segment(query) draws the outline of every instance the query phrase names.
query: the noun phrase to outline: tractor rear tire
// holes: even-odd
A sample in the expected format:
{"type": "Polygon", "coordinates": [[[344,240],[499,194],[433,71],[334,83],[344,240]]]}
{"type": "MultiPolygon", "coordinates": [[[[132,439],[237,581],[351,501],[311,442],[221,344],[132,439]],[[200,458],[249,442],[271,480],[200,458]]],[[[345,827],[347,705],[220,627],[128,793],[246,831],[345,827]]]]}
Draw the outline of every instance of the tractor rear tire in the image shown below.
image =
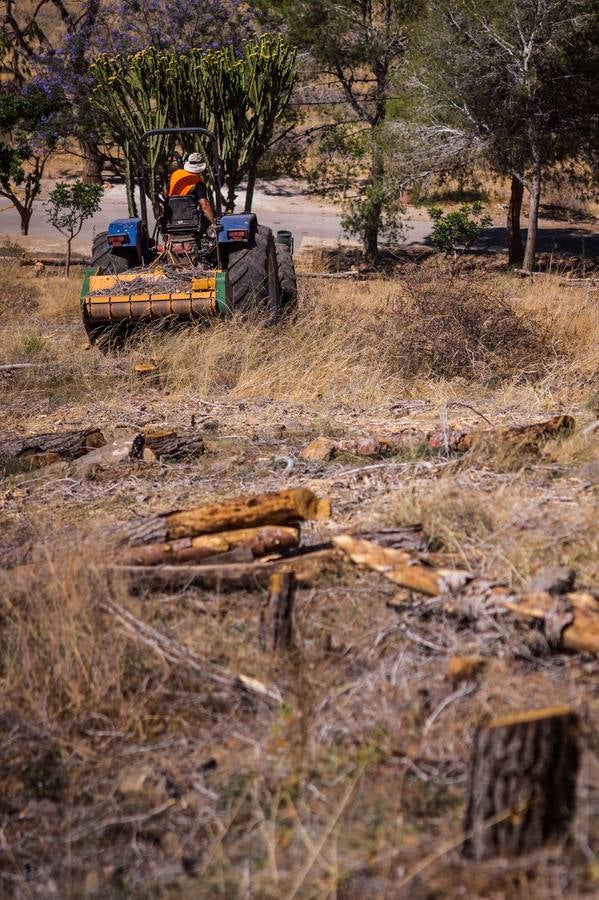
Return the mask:
{"type": "Polygon", "coordinates": [[[107,240],[107,232],[101,232],[94,237],[92,248],[91,266],[97,268],[101,268],[105,274],[120,274],[138,265],[130,256],[114,253],[107,240]]]}
{"type": "MultiPolygon", "coordinates": [[[[107,240],[107,231],[95,235],[92,246],[91,267],[96,268],[101,268],[104,274],[121,274],[139,265],[130,256],[117,254],[113,252],[107,240]]],[[[100,325],[88,321],[84,314],[84,326],[91,344],[99,347],[104,353],[118,347],[122,339],[123,326],[114,324],[100,325]]]]}
{"type": "Polygon", "coordinates": [[[228,270],[230,293],[229,311],[231,315],[258,313],[267,316],[269,321],[276,321],[281,311],[281,296],[279,283],[276,247],[271,229],[259,225],[251,245],[229,253],[228,270]]]}
{"type": "Polygon", "coordinates": [[[297,303],[298,291],[296,274],[292,255],[289,247],[285,244],[277,243],[276,248],[279,281],[281,297],[281,306],[284,312],[290,312],[297,307],[297,303]]]}

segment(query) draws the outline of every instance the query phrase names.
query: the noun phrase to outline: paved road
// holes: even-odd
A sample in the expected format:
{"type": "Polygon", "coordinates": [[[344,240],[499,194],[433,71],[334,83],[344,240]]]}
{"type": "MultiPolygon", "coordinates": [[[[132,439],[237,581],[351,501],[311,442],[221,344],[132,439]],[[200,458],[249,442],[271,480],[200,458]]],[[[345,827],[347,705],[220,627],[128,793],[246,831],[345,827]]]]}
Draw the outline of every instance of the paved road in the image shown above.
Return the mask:
{"type": "MultiPolygon", "coordinates": [[[[349,243],[342,233],[340,208],[303,193],[304,187],[301,183],[290,179],[279,179],[274,182],[258,182],[255,193],[254,206],[262,223],[276,230],[289,228],[294,234],[297,247],[324,244],[332,247],[339,241],[349,243]]],[[[599,257],[599,233],[586,228],[547,221],[540,221],[538,249],[547,252],[563,252],[590,257],[599,257]]],[[[106,191],[100,212],[90,221],[86,222],[79,237],[73,243],[74,252],[88,255],[93,234],[104,229],[111,220],[128,215],[124,185],[117,184],[106,191]]],[[[62,253],[65,242],[45,220],[45,214],[40,201],[36,205],[30,228],[30,236],[21,242],[31,250],[62,253]]],[[[429,244],[431,230],[430,221],[424,211],[411,209],[405,223],[404,239],[406,244],[429,244]]],[[[13,207],[6,204],[0,210],[0,235],[20,240],[19,218],[13,207]]],[[[491,227],[480,239],[479,248],[502,252],[506,247],[506,230],[501,227],[491,227]]],[[[244,192],[240,191],[236,208],[243,208],[244,192]]]]}
{"type": "MultiPolygon", "coordinates": [[[[254,198],[254,208],[258,214],[260,222],[276,230],[289,228],[294,234],[297,248],[304,244],[333,243],[344,240],[341,227],[341,214],[338,207],[302,193],[302,185],[289,179],[279,179],[275,182],[257,182],[254,198]]],[[[106,190],[101,209],[94,219],[85,223],[80,235],[73,243],[74,251],[87,255],[94,232],[103,231],[111,220],[128,215],[124,184],[118,184],[106,190]]],[[[62,251],[64,242],[54,228],[47,223],[41,200],[35,206],[28,238],[23,240],[24,244],[34,251],[62,251]]],[[[14,208],[5,206],[0,211],[0,235],[19,240],[20,225],[18,215],[14,208]]],[[[430,226],[426,220],[414,221],[415,228],[409,232],[409,241],[423,241],[430,233],[430,226]]],[[[240,191],[237,203],[237,209],[243,209],[245,193],[240,191]]]]}

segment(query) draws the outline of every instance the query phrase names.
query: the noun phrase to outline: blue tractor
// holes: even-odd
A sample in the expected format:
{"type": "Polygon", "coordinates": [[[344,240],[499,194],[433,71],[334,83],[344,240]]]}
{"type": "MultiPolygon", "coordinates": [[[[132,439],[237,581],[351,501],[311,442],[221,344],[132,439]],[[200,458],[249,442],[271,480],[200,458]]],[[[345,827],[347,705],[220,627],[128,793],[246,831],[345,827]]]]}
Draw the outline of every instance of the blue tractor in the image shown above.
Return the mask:
{"type": "Polygon", "coordinates": [[[209,180],[214,189],[216,224],[208,224],[193,196],[167,196],[155,211],[156,223],[150,235],[149,231],[142,148],[140,143],[137,169],[140,199],[140,217],[113,220],[94,240],[91,265],[85,270],[81,298],[83,322],[92,342],[126,331],[130,325],[167,319],[175,322],[194,321],[211,315],[224,317],[239,313],[263,315],[268,321],[275,321],[285,312],[294,308],[297,302],[297,284],[292,254],[293,240],[290,231],[277,231],[276,240],[271,229],[260,225],[255,213],[223,214],[220,187],[220,161],[216,136],[205,128],[194,127],[154,129],[143,134],[141,142],[158,135],[196,135],[208,141],[210,147],[209,180]]]}

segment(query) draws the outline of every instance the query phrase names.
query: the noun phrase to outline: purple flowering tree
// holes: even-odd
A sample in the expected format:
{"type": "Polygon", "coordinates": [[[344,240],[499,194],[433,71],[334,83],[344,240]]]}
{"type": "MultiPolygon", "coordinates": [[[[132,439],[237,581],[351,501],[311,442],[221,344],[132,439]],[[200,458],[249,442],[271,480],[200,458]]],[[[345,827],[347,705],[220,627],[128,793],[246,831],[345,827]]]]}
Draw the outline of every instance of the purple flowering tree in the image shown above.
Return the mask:
{"type": "Polygon", "coordinates": [[[253,33],[253,21],[246,4],[233,0],[114,0],[85,0],[79,4],[67,3],[62,0],[38,0],[28,13],[27,4],[4,0],[4,33],[7,39],[0,47],[0,56],[5,72],[12,71],[12,80],[20,85],[32,78],[36,86],[50,97],[61,93],[71,110],[71,133],[78,140],[85,163],[84,178],[87,183],[101,180],[102,168],[111,159],[102,140],[96,117],[88,102],[92,85],[89,73],[90,63],[103,52],[126,57],[149,47],[183,52],[193,47],[207,49],[230,45],[239,46],[253,33]],[[52,31],[45,26],[49,19],[54,25],[52,31]],[[57,34],[51,41],[48,33],[57,34]]]}
{"type": "Polygon", "coordinates": [[[54,97],[31,85],[21,90],[14,87],[4,87],[0,92],[0,195],[10,201],[18,212],[21,220],[21,233],[27,236],[34,202],[41,191],[41,181],[47,161],[64,129],[64,113],[60,97],[54,97]]]}

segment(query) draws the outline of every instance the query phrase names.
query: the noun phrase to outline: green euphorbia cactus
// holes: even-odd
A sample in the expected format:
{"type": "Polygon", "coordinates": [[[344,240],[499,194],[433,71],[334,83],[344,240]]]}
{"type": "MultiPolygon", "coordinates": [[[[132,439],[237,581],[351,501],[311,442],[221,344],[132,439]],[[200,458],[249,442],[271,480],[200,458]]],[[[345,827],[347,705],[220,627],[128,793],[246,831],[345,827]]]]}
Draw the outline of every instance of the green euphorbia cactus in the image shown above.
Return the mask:
{"type": "MultiPolygon", "coordinates": [[[[206,52],[194,50],[179,54],[149,48],[127,59],[105,55],[98,58],[90,68],[95,84],[91,101],[112,137],[122,149],[131,212],[134,212],[131,170],[135,165],[140,136],[152,128],[196,126],[209,128],[217,134],[222,162],[222,175],[227,188],[226,206],[231,210],[235,200],[235,189],[246,174],[252,187],[258,162],[271,141],[275,126],[289,101],[296,77],[296,51],[282,39],[266,36],[245,45],[242,56],[237,58],[232,48],[206,52]]],[[[178,141],[170,137],[155,137],[143,147],[146,186],[151,202],[159,201],[167,181],[167,167],[178,141]]],[[[180,140],[183,151],[197,149],[197,138],[180,140]]]]}

